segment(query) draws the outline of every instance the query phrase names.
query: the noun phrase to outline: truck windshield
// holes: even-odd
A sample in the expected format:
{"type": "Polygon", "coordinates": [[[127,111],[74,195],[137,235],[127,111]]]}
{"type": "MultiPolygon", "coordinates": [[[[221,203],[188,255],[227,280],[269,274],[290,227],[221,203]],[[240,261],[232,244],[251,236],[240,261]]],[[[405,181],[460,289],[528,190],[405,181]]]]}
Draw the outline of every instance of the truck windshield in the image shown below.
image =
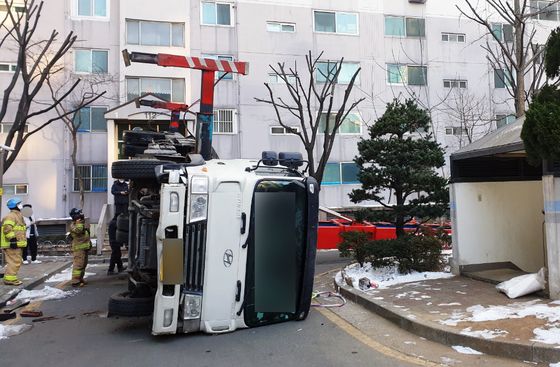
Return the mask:
{"type": "Polygon", "coordinates": [[[251,216],[247,269],[246,273],[245,322],[248,326],[256,326],[294,319],[300,294],[304,262],[306,230],[307,226],[306,204],[306,187],[301,181],[263,180],[258,183],[255,190],[251,216]]]}

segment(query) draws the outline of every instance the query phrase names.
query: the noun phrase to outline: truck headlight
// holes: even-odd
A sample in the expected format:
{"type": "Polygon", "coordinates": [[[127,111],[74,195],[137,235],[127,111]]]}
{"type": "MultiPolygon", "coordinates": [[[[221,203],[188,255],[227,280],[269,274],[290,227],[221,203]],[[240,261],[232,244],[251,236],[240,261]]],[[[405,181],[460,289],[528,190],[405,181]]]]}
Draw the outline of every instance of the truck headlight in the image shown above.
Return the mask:
{"type": "Polygon", "coordinates": [[[205,220],[207,217],[208,199],[206,194],[193,194],[190,198],[190,222],[205,220]]]}
{"type": "Polygon", "coordinates": [[[193,176],[191,180],[190,191],[190,193],[195,194],[204,194],[208,193],[208,178],[205,176],[193,176]]]}
{"type": "Polygon", "coordinates": [[[190,319],[197,319],[201,317],[202,299],[200,295],[189,294],[185,294],[184,300],[183,315],[183,319],[187,320],[190,319]]]}

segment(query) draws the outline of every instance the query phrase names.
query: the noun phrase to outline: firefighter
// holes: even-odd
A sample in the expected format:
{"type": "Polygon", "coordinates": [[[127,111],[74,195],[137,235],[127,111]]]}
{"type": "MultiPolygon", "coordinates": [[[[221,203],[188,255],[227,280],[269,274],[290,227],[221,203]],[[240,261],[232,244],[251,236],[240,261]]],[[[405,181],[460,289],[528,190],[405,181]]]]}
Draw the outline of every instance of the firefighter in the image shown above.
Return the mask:
{"type": "Polygon", "coordinates": [[[7,206],[11,211],[2,219],[2,229],[0,245],[2,249],[6,265],[4,277],[4,284],[17,286],[23,283],[18,279],[17,274],[22,263],[22,248],[25,248],[27,244],[26,237],[26,227],[23,215],[21,214],[20,209],[22,208],[21,199],[15,197],[8,200],[7,206]]]}
{"type": "Polygon", "coordinates": [[[72,220],[70,231],[72,239],[73,263],[72,276],[72,287],[81,287],[85,285],[84,276],[88,260],[88,253],[91,247],[90,234],[89,225],[85,225],[85,219],[81,209],[73,208],[70,212],[70,216],[72,220]]]}

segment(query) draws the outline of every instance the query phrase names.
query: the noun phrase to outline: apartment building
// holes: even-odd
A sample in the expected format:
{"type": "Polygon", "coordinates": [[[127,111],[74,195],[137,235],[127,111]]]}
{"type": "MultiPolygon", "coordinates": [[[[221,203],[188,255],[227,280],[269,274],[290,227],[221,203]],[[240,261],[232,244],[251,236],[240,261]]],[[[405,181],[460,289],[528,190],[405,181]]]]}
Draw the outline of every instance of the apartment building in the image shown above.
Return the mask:
{"type": "MultiPolygon", "coordinates": [[[[79,168],[86,179],[85,211],[95,222],[104,204],[112,202],[110,164],[119,157],[123,131],[135,127],[165,129],[167,116],[147,108],[137,109],[129,100],[146,93],[170,101],[191,103],[200,97],[200,73],[195,70],[164,68],[141,64],[124,67],[120,51],[161,52],[250,62],[249,76],[227,75],[218,85],[215,92],[214,147],[221,158],[256,158],[264,150],[303,151],[298,138],[278,125],[272,107],[255,101],[256,97],[266,97],[265,81],[280,95],[286,92],[285,86],[268,66],[280,62],[297,66],[304,74],[305,56],[309,50],[315,55],[322,53],[320,68],[328,70],[329,64],[344,57],[344,65],[336,86],[339,99],[353,73],[359,66],[361,73],[350,100],[367,97],[341,127],[326,170],[321,195],[321,204],[330,207],[353,206],[347,194],[357,186],[354,158],[359,139],[367,136],[367,129],[384,111],[386,103],[397,97],[415,96],[432,114],[434,135],[449,153],[474,139],[513,120],[513,106],[505,84],[507,80],[503,71],[492,68],[481,45],[490,39],[487,30],[461,16],[456,6],[464,5],[463,1],[431,0],[357,0],[341,1],[319,0],[248,0],[224,1],[189,0],[65,0],[45,2],[40,32],[47,33],[56,28],[63,35],[73,30],[79,39],[65,58],[66,78],[106,75],[107,96],[79,113],[83,122],[79,136],[79,168]],[[457,117],[466,100],[475,105],[474,113],[483,120],[473,132],[465,132],[457,117]]],[[[4,178],[4,200],[15,193],[34,205],[38,217],[61,217],[79,203],[74,171],[69,158],[70,136],[61,122],[56,122],[30,139],[4,178]]],[[[538,42],[544,43],[551,29],[559,26],[560,8],[535,20],[538,42]]],[[[1,49],[0,54],[0,85],[8,80],[15,57],[13,50],[1,49]]],[[[511,27],[497,19],[492,30],[505,39],[512,36],[511,27]]],[[[2,132],[9,130],[9,122],[4,122],[2,132]]],[[[33,119],[31,127],[42,123],[33,119]]]]}

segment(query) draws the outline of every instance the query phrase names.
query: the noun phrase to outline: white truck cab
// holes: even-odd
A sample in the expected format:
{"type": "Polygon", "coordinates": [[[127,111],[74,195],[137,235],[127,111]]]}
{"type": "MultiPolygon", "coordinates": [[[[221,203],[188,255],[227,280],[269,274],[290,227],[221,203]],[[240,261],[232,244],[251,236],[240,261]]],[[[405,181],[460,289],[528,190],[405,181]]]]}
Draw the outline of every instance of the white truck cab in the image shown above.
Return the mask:
{"type": "Polygon", "coordinates": [[[190,155],[188,164],[145,159],[118,161],[113,164],[113,177],[131,179],[130,201],[128,220],[118,220],[121,237],[128,230],[130,280],[129,291],[112,297],[109,303],[109,313],[120,315],[138,314],[131,305],[141,314],[153,313],[152,333],[157,335],[194,332],[221,333],[279,322],[305,319],[309,311],[313,282],[317,229],[318,195],[319,188],[315,180],[297,171],[300,161],[292,154],[281,153],[279,161],[267,151],[262,160],[202,160],[200,156],[190,155]]]}

